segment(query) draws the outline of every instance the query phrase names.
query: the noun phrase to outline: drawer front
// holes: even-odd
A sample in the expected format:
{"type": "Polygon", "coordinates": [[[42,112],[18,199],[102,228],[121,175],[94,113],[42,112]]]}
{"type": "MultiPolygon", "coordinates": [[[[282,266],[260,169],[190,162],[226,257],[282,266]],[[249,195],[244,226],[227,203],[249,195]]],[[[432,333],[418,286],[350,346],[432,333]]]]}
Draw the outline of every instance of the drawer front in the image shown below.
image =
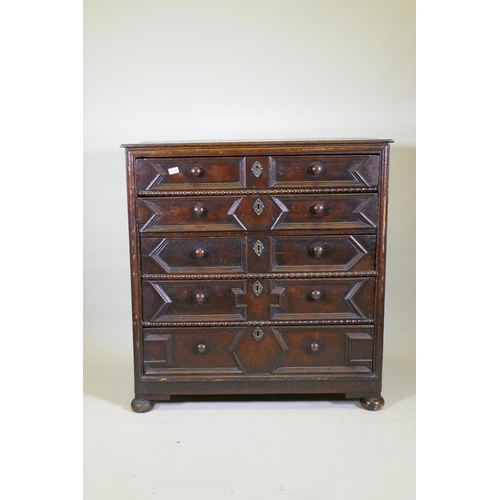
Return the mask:
{"type": "Polygon", "coordinates": [[[272,156],[269,185],[274,187],[378,187],[380,164],[380,155],[319,155],[317,156],[272,156]]]}
{"type": "Polygon", "coordinates": [[[239,197],[223,197],[143,198],[138,199],[138,220],[140,233],[247,230],[254,231],[277,229],[371,229],[377,228],[378,206],[378,197],[374,194],[339,194],[324,196],[284,196],[276,197],[265,195],[254,195],[239,197]]]}
{"type": "Polygon", "coordinates": [[[242,157],[216,157],[212,158],[138,158],[135,164],[137,190],[154,191],[196,188],[200,189],[229,188],[240,188],[245,187],[246,167],[246,159],[242,157]]]}
{"type": "Polygon", "coordinates": [[[173,329],[150,328],[144,329],[143,348],[143,371],[145,375],[171,375],[178,374],[187,375],[224,374],[241,373],[241,369],[237,365],[231,351],[231,347],[241,330],[236,328],[212,329],[199,329],[195,328],[173,329]]]}
{"type": "Polygon", "coordinates": [[[241,280],[237,281],[230,280],[213,282],[209,281],[155,281],[143,280],[143,318],[145,322],[210,321],[246,320],[246,304],[240,299],[246,295],[246,282],[241,280]]]}
{"type": "Polygon", "coordinates": [[[321,236],[299,236],[269,237],[270,255],[270,269],[275,272],[337,271],[341,272],[350,271],[371,271],[375,269],[375,251],[376,235],[357,235],[321,236]]]}
{"type": "Polygon", "coordinates": [[[277,327],[207,328],[148,328],[143,330],[143,374],[148,375],[171,375],[270,374],[365,374],[371,372],[373,351],[373,328],[369,326],[321,326],[317,327],[277,327]]]}
{"type": "Polygon", "coordinates": [[[268,237],[266,233],[256,233],[250,237],[181,236],[169,238],[141,238],[141,274],[197,273],[260,272],[319,272],[374,271],[376,235],[323,235],[314,237],[308,236],[290,236],[268,237]]]}
{"type": "Polygon", "coordinates": [[[270,295],[276,297],[270,308],[270,317],[274,320],[286,320],[341,319],[374,319],[374,298],[375,278],[350,278],[349,279],[303,280],[270,280],[270,295]]]}
{"type": "Polygon", "coordinates": [[[344,327],[328,326],[324,327],[301,328],[297,327],[283,327],[275,328],[275,334],[280,336],[287,348],[275,366],[274,373],[293,374],[338,373],[366,373],[372,371],[373,343],[373,328],[368,326],[352,327],[344,327]]]}
{"type": "Polygon", "coordinates": [[[183,238],[142,238],[141,243],[141,253],[142,273],[147,274],[184,273],[202,273],[246,272],[246,238],[211,237],[190,237],[183,238]]]}
{"type": "Polygon", "coordinates": [[[243,228],[234,215],[235,210],[241,202],[241,197],[193,197],[183,198],[138,198],[138,220],[140,232],[158,232],[229,231],[243,228]]]}
{"type": "Polygon", "coordinates": [[[275,203],[283,206],[284,215],[279,220],[275,219],[272,229],[364,229],[377,227],[378,207],[378,196],[374,194],[339,194],[327,196],[282,196],[275,198],[275,203]]]}

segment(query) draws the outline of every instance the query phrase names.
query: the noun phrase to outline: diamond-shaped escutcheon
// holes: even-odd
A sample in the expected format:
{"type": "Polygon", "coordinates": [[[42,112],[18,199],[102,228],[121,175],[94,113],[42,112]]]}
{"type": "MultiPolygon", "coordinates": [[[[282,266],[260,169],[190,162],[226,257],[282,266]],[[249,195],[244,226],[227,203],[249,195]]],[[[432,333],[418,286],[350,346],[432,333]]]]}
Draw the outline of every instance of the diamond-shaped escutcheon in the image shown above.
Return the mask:
{"type": "Polygon", "coordinates": [[[273,228],[283,222],[289,211],[285,204],[277,198],[264,195],[250,195],[237,200],[233,204],[227,215],[231,219],[238,225],[245,229],[259,229],[268,230],[273,228]]]}
{"type": "Polygon", "coordinates": [[[244,330],[237,336],[230,349],[238,366],[246,373],[272,373],[279,364],[281,357],[288,351],[288,347],[279,332],[270,327],[249,327],[244,330]],[[258,337],[253,335],[255,328],[262,330],[263,334],[259,333],[258,337]]]}

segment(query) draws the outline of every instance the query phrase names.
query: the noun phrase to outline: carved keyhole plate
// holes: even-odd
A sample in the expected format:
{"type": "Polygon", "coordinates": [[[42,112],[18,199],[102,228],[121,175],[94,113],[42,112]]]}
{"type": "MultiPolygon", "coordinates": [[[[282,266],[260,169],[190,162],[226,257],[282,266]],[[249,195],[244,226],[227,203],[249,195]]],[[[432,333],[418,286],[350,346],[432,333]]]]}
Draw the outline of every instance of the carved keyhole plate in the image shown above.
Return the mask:
{"type": "Polygon", "coordinates": [[[252,285],[252,289],[255,295],[258,296],[261,294],[264,288],[262,284],[258,281],[257,281],[252,285]]]}
{"type": "Polygon", "coordinates": [[[252,165],[251,169],[254,175],[254,176],[258,178],[262,173],[263,171],[263,167],[261,163],[257,161],[252,165]]]}
{"type": "Polygon", "coordinates": [[[254,244],[253,249],[256,254],[260,257],[264,250],[264,244],[259,240],[257,240],[254,244]]]}
{"type": "Polygon", "coordinates": [[[255,340],[259,341],[263,338],[264,334],[263,330],[259,327],[256,327],[253,332],[252,334],[255,339],[255,340]]]}
{"type": "Polygon", "coordinates": [[[265,206],[262,200],[258,199],[254,202],[253,207],[253,208],[256,214],[260,216],[263,212],[265,208],[265,206]]]}

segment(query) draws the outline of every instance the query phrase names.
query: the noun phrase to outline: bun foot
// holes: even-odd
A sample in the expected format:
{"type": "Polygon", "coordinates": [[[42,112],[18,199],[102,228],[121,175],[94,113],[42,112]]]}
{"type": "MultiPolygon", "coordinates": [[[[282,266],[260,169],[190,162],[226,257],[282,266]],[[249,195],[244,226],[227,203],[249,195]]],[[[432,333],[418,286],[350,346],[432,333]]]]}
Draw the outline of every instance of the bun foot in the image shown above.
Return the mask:
{"type": "Polygon", "coordinates": [[[150,411],[154,408],[155,404],[153,401],[142,399],[133,399],[131,403],[131,407],[134,412],[141,413],[149,412],[150,411]]]}
{"type": "Polygon", "coordinates": [[[383,407],[385,403],[384,399],[381,396],[377,398],[363,398],[359,401],[364,409],[372,411],[377,411],[383,408],[383,407]]]}

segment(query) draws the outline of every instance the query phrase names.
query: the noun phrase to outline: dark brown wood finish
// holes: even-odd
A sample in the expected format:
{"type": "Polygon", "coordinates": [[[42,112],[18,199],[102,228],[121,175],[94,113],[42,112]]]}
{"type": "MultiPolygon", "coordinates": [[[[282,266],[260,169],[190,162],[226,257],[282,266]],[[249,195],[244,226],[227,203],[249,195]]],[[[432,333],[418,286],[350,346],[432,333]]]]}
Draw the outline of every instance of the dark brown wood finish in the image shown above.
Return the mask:
{"type": "Polygon", "coordinates": [[[208,273],[246,272],[247,267],[247,238],[243,235],[239,237],[200,238],[199,235],[193,234],[186,237],[152,238],[142,238],[141,246],[142,272],[147,274],[168,273],[208,273]]]}
{"type": "Polygon", "coordinates": [[[350,140],[236,143],[126,144],[134,339],[135,395],[132,410],[143,413],[152,409],[155,401],[166,401],[174,394],[344,393],[348,398],[360,398],[365,409],[378,410],[384,405],[381,393],[385,274],[385,255],[389,140],[350,140]]]}
{"type": "Polygon", "coordinates": [[[380,157],[376,155],[318,155],[309,157],[285,156],[273,157],[271,162],[270,177],[269,185],[275,187],[294,187],[298,185],[303,187],[350,186],[377,186],[380,167],[380,157]]]}
{"type": "Polygon", "coordinates": [[[159,190],[172,188],[181,189],[188,187],[217,188],[232,188],[245,187],[246,163],[246,158],[210,158],[193,160],[189,159],[161,159],[141,158],[136,162],[136,177],[137,189],[152,190],[159,190]]]}
{"type": "Polygon", "coordinates": [[[298,196],[270,196],[266,194],[218,197],[154,198],[139,198],[138,203],[139,229],[141,233],[157,233],[191,231],[228,231],[243,230],[247,231],[285,229],[317,230],[322,229],[373,229],[377,227],[378,207],[377,195],[360,193],[346,194],[341,193],[336,195],[331,194],[298,196]]]}
{"type": "Polygon", "coordinates": [[[308,236],[297,236],[269,237],[269,256],[270,260],[269,271],[282,272],[299,272],[304,269],[313,269],[317,271],[367,271],[375,269],[375,253],[376,235],[330,235],[326,236],[318,235],[308,236]]]}

